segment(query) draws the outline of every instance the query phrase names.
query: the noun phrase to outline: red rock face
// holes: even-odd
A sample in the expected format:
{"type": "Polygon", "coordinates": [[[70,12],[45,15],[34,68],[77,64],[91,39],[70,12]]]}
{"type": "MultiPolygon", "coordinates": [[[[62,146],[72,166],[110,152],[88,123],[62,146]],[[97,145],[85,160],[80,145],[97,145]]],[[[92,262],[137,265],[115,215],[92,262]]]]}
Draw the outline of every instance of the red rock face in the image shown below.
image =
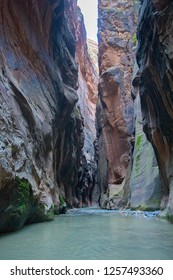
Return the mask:
{"type": "MultiPolygon", "coordinates": [[[[94,58],[92,59],[88,49],[86,33],[85,27],[82,14],[78,8],[77,19],[78,19],[77,26],[77,35],[76,56],[79,67],[79,89],[78,87],[79,102],[80,106],[84,120],[84,127],[89,131],[85,133],[91,134],[93,142],[96,136],[95,121],[95,116],[97,97],[98,78],[97,65],[97,61],[94,61],[94,58]]],[[[97,45],[93,40],[92,43],[89,39],[88,43],[90,46],[90,51],[96,52],[97,45]]],[[[90,155],[93,156],[93,150],[90,155]]],[[[92,148],[88,146],[88,149],[92,148]]],[[[87,146],[86,149],[87,151],[87,146]]]]}
{"type": "Polygon", "coordinates": [[[133,103],[131,97],[131,83],[133,63],[133,37],[135,33],[136,25],[136,17],[134,1],[113,1],[99,0],[99,28],[98,32],[99,44],[99,69],[100,73],[99,94],[99,98],[97,106],[98,136],[99,157],[98,162],[98,171],[99,183],[102,193],[106,193],[101,200],[102,207],[114,208],[122,206],[127,202],[124,198],[128,179],[131,154],[131,138],[133,131],[133,103]],[[114,200],[109,200],[110,196],[114,200]]]}
{"type": "Polygon", "coordinates": [[[76,47],[75,32],[75,25],[76,1],[48,0],[5,1],[0,0],[0,111],[0,231],[8,231],[20,228],[23,224],[53,219],[54,211],[59,213],[64,206],[62,196],[59,201],[59,191],[66,199],[69,206],[75,205],[76,195],[76,187],[78,183],[81,163],[83,154],[82,150],[84,143],[83,122],[80,111],[76,104],[78,100],[77,87],[78,72],[75,60],[76,47]]]}
{"type": "Polygon", "coordinates": [[[173,221],[173,185],[172,181],[173,171],[172,167],[173,155],[172,151],[173,149],[173,109],[172,97],[173,87],[172,83],[173,63],[173,51],[172,47],[173,37],[173,27],[172,23],[173,9],[173,5],[172,1],[152,0],[154,1],[143,1],[140,17],[139,30],[138,34],[139,44],[137,55],[137,58],[140,69],[141,77],[139,85],[140,89],[141,103],[143,116],[144,130],[155,151],[159,166],[163,187],[162,193],[163,195],[162,208],[167,207],[167,215],[170,220],[173,221]]]}
{"type": "Polygon", "coordinates": [[[54,213],[60,213],[65,211],[66,204],[71,207],[76,206],[89,205],[93,186],[95,168],[93,142],[95,138],[95,107],[97,96],[97,72],[89,55],[86,42],[86,33],[82,16],[77,6],[77,1],[67,0],[47,0],[6,1],[0,0],[0,51],[0,173],[0,231],[8,231],[20,228],[23,224],[48,220],[53,220],[54,213]]]}
{"type": "Polygon", "coordinates": [[[89,40],[87,45],[87,39],[83,16],[79,8],[78,7],[76,18],[77,18],[76,27],[76,40],[77,38],[76,47],[76,57],[78,65],[78,98],[79,96],[78,104],[80,107],[84,123],[84,133],[85,137],[84,142],[84,149],[83,147],[84,155],[85,169],[83,175],[82,200],[83,202],[80,202],[80,206],[83,203],[83,205],[90,205],[91,202],[92,192],[94,185],[94,180],[96,169],[96,165],[94,157],[94,142],[96,138],[95,118],[96,106],[98,91],[98,80],[97,57],[97,44],[93,41],[89,40]],[[86,197],[85,193],[89,193],[86,197]]]}

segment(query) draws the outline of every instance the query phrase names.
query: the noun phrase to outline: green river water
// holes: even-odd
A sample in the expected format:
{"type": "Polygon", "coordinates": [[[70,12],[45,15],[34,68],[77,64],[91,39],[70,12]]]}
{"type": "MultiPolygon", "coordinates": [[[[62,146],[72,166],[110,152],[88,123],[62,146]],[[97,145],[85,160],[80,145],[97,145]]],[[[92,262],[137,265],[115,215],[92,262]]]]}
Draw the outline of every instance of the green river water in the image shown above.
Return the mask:
{"type": "Polygon", "coordinates": [[[149,214],[136,215],[135,212],[127,215],[127,212],[109,211],[97,209],[70,210],[68,214],[57,216],[53,222],[28,225],[24,227],[20,230],[12,233],[0,235],[0,260],[6,260],[10,259],[15,260],[19,259],[23,260],[28,259],[45,259],[49,260],[53,259],[62,260],[68,259],[71,260],[75,259],[85,260],[130,259],[173,259],[173,225],[165,220],[162,220],[149,214]]]}

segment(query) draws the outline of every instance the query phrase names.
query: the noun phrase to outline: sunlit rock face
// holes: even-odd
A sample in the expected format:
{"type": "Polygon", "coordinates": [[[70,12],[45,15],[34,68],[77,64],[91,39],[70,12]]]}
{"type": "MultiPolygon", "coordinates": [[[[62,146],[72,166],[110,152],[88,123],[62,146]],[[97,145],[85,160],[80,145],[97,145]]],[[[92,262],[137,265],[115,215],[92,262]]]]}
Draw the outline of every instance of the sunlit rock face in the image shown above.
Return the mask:
{"type": "Polygon", "coordinates": [[[78,205],[89,206],[92,202],[92,194],[95,184],[96,164],[94,156],[94,142],[96,138],[95,117],[97,97],[98,95],[98,67],[97,69],[98,60],[97,56],[98,48],[97,43],[89,39],[87,41],[87,36],[83,16],[79,8],[78,7],[76,18],[77,19],[76,26],[76,58],[78,65],[78,99],[79,97],[78,104],[80,107],[83,118],[84,128],[84,142],[83,153],[84,151],[83,160],[83,167],[81,170],[81,175],[82,181],[79,182],[77,189],[77,193],[79,200],[80,204],[78,205]]]}
{"type": "Polygon", "coordinates": [[[123,0],[119,1],[99,0],[99,19],[98,23],[99,55],[99,70],[100,74],[99,89],[99,96],[97,106],[97,120],[98,148],[99,152],[98,157],[98,184],[101,191],[101,196],[100,203],[103,208],[119,208],[127,204],[129,189],[129,181],[131,166],[131,143],[133,132],[133,102],[131,96],[131,86],[132,72],[134,60],[134,53],[133,49],[136,42],[135,34],[137,23],[137,7],[135,1],[127,1],[123,0]]]}
{"type": "Polygon", "coordinates": [[[162,192],[162,185],[160,179],[158,166],[154,150],[151,144],[147,139],[145,134],[143,131],[143,122],[141,110],[141,105],[139,93],[139,85],[140,75],[138,67],[135,62],[134,68],[134,72],[132,84],[132,94],[134,101],[134,109],[135,131],[135,140],[132,159],[133,162],[131,175],[130,180],[130,193],[129,206],[133,209],[143,210],[147,210],[151,211],[160,209],[161,204],[162,192]]]}
{"type": "Polygon", "coordinates": [[[173,14],[173,2],[170,0],[164,1],[158,0],[148,1],[142,1],[142,5],[140,15],[140,20],[138,30],[138,35],[139,45],[137,55],[137,60],[139,65],[141,77],[139,87],[143,117],[144,130],[155,151],[159,166],[162,183],[163,187],[162,192],[163,196],[162,201],[162,208],[166,207],[167,215],[168,218],[173,221],[173,151],[173,100],[172,102],[173,86],[172,80],[173,74],[173,35],[173,26],[172,22],[173,14]]]}
{"type": "Polygon", "coordinates": [[[78,182],[84,143],[83,122],[80,110],[76,105],[78,98],[77,90],[78,80],[78,74],[77,65],[75,61],[76,47],[74,16],[76,12],[76,1],[68,0],[42,0],[8,1],[0,0],[0,88],[0,231],[8,231],[20,228],[23,224],[53,219],[54,213],[63,212],[65,207],[63,195],[69,206],[74,206],[76,199],[76,186],[78,182]]]}

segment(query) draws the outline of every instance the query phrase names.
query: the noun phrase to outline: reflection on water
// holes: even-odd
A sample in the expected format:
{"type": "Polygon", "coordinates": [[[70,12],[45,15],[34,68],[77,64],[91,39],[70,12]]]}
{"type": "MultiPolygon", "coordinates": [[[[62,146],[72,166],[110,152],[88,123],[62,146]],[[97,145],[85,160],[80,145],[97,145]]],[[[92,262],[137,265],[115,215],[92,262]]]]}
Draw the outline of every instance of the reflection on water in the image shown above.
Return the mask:
{"type": "Polygon", "coordinates": [[[44,223],[29,225],[14,233],[0,235],[0,259],[76,259],[126,259],[173,259],[173,225],[164,220],[161,220],[155,217],[151,217],[147,215],[128,215],[115,211],[111,211],[92,209],[82,209],[70,211],[67,215],[57,216],[54,221],[49,223],[44,223]]]}

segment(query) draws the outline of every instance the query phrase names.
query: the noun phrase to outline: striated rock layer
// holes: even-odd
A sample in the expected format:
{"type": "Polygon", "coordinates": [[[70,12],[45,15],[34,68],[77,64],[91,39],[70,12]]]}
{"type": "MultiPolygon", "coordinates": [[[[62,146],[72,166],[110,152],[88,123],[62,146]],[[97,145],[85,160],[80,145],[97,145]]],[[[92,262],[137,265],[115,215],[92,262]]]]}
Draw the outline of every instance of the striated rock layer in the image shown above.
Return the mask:
{"type": "Polygon", "coordinates": [[[96,43],[88,38],[87,42],[87,36],[83,16],[79,7],[76,14],[77,23],[76,21],[76,57],[78,64],[78,84],[79,82],[78,91],[78,98],[79,96],[78,104],[81,109],[84,125],[84,129],[83,166],[81,169],[81,174],[82,182],[80,181],[78,185],[77,190],[79,205],[88,206],[92,203],[92,193],[95,183],[96,164],[94,156],[94,142],[96,138],[95,117],[97,97],[98,95],[98,84],[97,51],[98,47],[96,43]]]}
{"type": "MultiPolygon", "coordinates": [[[[12,1],[0,0],[0,122],[0,231],[10,231],[19,228],[26,223],[53,220],[54,213],[65,212],[65,206],[64,197],[69,207],[77,204],[77,187],[82,185],[81,168],[83,161],[83,151],[84,141],[83,120],[80,109],[77,105],[78,97],[77,89],[78,85],[78,69],[75,61],[76,51],[76,21],[77,1],[69,0],[27,0],[12,1]]],[[[88,200],[88,194],[85,192],[83,199],[88,200]]],[[[91,95],[94,94],[91,88],[91,95]]]]}
{"type": "Polygon", "coordinates": [[[173,14],[173,4],[171,0],[153,0],[151,1],[147,0],[142,2],[138,32],[138,37],[139,43],[137,55],[137,60],[139,65],[141,78],[140,77],[139,87],[143,117],[144,130],[148,139],[153,146],[158,162],[163,187],[162,190],[162,208],[166,208],[166,216],[173,222],[173,154],[173,102],[172,98],[173,92],[173,85],[172,81],[173,75],[173,49],[172,45],[173,39],[173,26],[172,22],[173,14]]]}
{"type": "Polygon", "coordinates": [[[67,159],[71,157],[73,150],[78,148],[70,145],[70,141],[76,141],[75,134],[80,133],[81,125],[81,118],[76,119],[75,112],[71,115],[77,99],[77,68],[74,60],[75,52],[75,41],[73,33],[67,26],[64,2],[60,1],[7,1],[1,0],[0,4],[1,8],[0,19],[0,31],[1,37],[0,46],[1,50],[0,99],[1,120],[0,161],[0,230],[11,230],[21,227],[24,223],[34,222],[53,219],[54,205],[59,206],[58,187],[67,189],[68,184],[72,187],[76,178],[78,159],[73,160],[73,168],[67,170],[67,159]],[[65,177],[64,173],[69,173],[71,178],[69,183],[65,177]],[[72,133],[71,126],[76,126],[76,133],[72,133]]]}
{"type": "Polygon", "coordinates": [[[100,73],[99,92],[99,97],[97,105],[98,159],[98,184],[100,189],[101,195],[100,203],[103,208],[118,208],[126,205],[128,198],[129,178],[131,166],[131,141],[133,133],[133,102],[131,96],[131,86],[132,72],[134,60],[133,47],[135,44],[135,33],[137,22],[137,13],[136,4],[132,1],[121,0],[117,1],[105,0],[99,0],[99,19],[98,23],[99,55],[99,69],[100,73]]]}
{"type": "Polygon", "coordinates": [[[135,63],[134,70],[134,75],[132,91],[132,95],[134,99],[134,108],[135,130],[135,141],[133,155],[133,162],[131,175],[130,180],[130,195],[129,204],[132,209],[147,210],[151,211],[160,209],[161,199],[161,187],[162,187],[159,174],[159,170],[155,154],[153,148],[151,144],[147,139],[145,134],[143,131],[143,125],[139,92],[139,82],[140,74],[137,66],[135,63]]]}

